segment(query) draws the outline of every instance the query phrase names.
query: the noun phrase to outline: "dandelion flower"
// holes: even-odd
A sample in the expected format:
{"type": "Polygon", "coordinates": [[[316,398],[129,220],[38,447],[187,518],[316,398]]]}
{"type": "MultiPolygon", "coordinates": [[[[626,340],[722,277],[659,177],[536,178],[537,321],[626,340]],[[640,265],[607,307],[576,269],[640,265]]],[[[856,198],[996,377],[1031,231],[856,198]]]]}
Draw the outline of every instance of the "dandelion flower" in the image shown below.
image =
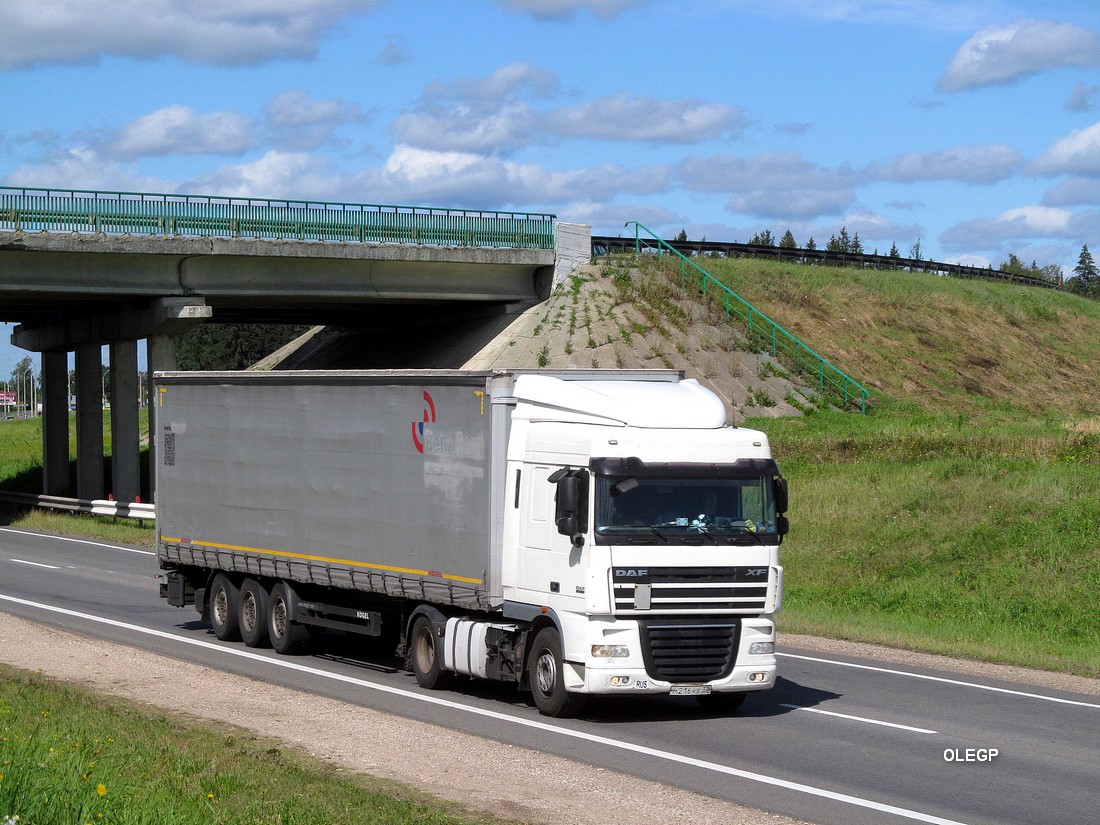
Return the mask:
{"type": "Polygon", "coordinates": [[[98,796],[102,797],[106,796],[107,792],[106,786],[101,783],[97,785],[95,790],[98,796]]]}

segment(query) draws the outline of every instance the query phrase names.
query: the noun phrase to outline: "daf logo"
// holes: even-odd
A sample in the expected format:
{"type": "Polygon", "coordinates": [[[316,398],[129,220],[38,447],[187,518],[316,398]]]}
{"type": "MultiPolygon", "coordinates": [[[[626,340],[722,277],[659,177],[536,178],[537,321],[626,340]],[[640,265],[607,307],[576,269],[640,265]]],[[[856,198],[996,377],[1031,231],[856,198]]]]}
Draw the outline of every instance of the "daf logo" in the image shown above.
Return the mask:
{"type": "Polygon", "coordinates": [[[615,569],[615,577],[644,577],[648,576],[648,569],[620,569],[615,569]]]}
{"type": "Polygon", "coordinates": [[[767,574],[767,568],[745,568],[745,575],[748,577],[757,577],[767,574]]]}

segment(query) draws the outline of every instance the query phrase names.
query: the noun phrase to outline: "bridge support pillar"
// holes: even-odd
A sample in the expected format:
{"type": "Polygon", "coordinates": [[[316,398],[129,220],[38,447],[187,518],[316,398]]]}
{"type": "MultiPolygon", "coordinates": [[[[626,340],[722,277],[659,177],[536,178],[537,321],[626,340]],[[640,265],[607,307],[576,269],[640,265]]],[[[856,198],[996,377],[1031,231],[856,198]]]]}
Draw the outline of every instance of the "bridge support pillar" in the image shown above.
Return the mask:
{"type": "Polygon", "coordinates": [[[63,351],[48,351],[43,353],[41,366],[43,405],[42,426],[43,450],[43,494],[60,496],[68,493],[70,484],[69,441],[69,381],[67,352],[63,351]]]}
{"type": "Polygon", "coordinates": [[[77,451],[77,497],[83,499],[100,499],[104,497],[104,467],[103,456],[104,448],[102,408],[103,380],[101,356],[101,345],[97,343],[86,343],[77,347],[75,353],[76,377],[76,429],[77,451]]]}
{"type": "Polygon", "coordinates": [[[138,414],[138,377],[137,342],[132,340],[113,341],[109,346],[110,368],[110,390],[112,449],[112,492],[116,501],[135,502],[140,496],[140,438],[138,414]]]}

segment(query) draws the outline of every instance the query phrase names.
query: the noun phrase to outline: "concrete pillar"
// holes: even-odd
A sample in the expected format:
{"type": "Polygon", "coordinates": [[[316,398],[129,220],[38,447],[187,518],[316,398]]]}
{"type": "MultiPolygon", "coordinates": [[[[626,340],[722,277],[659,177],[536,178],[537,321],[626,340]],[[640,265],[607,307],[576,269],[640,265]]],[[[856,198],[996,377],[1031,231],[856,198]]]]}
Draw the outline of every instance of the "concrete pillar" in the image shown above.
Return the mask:
{"type": "Polygon", "coordinates": [[[75,353],[76,379],[77,497],[83,499],[100,499],[104,497],[103,437],[101,344],[96,343],[79,345],[75,353]]]}
{"type": "Polygon", "coordinates": [[[63,496],[70,492],[69,433],[69,384],[67,351],[47,351],[42,354],[42,364],[41,368],[43,405],[42,427],[43,447],[43,493],[47,495],[63,496]]]}
{"type": "Polygon", "coordinates": [[[155,503],[156,465],[160,439],[159,424],[159,398],[154,386],[153,376],[156,371],[171,371],[177,368],[175,339],[170,335],[152,335],[147,338],[147,360],[149,375],[148,423],[150,440],[148,453],[150,497],[155,503]]]}
{"type": "Polygon", "coordinates": [[[132,340],[114,341],[109,346],[112,450],[112,492],[116,501],[133,502],[140,496],[141,488],[138,401],[138,379],[137,342],[132,340]]]}

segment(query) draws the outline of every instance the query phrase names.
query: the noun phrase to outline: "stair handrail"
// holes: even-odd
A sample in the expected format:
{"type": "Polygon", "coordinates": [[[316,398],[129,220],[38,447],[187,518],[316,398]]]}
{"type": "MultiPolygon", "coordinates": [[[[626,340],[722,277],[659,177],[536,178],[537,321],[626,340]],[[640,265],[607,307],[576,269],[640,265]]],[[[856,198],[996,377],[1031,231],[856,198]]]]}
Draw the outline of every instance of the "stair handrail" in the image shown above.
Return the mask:
{"type": "Polygon", "coordinates": [[[817,371],[819,395],[825,396],[827,388],[842,398],[845,406],[857,403],[862,414],[866,414],[871,392],[736,293],[728,286],[670,245],[656,233],[638,221],[627,221],[624,227],[635,227],[635,254],[641,254],[643,229],[655,241],[658,254],[662,254],[666,249],[680,259],[681,289],[686,288],[686,273],[689,266],[699,273],[701,292],[705,301],[708,297],[708,289],[712,284],[724,293],[725,312],[727,319],[731,317],[731,300],[734,308],[732,312],[747,322],[749,336],[752,340],[754,323],[763,327],[771,342],[771,355],[777,358],[780,348],[788,350],[798,369],[800,365],[800,354],[804,354],[817,371]],[[745,315],[736,311],[739,307],[745,315]]]}

